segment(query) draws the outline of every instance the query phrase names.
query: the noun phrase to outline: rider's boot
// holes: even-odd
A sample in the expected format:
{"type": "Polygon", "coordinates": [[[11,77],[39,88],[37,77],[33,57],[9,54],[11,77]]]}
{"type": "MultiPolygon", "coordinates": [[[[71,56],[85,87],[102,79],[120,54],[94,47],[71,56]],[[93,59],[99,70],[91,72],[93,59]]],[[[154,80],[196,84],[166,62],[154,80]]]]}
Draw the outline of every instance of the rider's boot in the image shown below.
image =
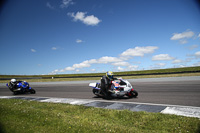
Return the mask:
{"type": "Polygon", "coordinates": [[[111,89],[109,89],[108,92],[113,93],[115,93],[115,91],[111,89]]]}

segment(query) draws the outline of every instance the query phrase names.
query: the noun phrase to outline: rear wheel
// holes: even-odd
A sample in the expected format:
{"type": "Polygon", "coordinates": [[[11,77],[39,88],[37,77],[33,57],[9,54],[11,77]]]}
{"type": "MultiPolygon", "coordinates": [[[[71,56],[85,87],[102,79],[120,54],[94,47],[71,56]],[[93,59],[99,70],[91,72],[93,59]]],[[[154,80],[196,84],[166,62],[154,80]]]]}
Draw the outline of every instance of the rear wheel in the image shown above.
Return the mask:
{"type": "Polygon", "coordinates": [[[18,93],[19,92],[15,91],[14,90],[13,95],[17,95],[18,93]]]}

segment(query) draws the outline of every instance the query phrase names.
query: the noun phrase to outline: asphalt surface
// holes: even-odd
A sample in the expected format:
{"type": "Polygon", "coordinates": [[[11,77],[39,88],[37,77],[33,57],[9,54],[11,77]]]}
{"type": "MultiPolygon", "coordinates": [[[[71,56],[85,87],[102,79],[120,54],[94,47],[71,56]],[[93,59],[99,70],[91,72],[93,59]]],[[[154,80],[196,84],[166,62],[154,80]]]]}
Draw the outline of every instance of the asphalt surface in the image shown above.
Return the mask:
{"type": "MultiPolygon", "coordinates": [[[[193,106],[200,107],[200,77],[185,77],[183,78],[175,78],[143,79],[139,79],[135,80],[133,79],[127,80],[133,85],[135,90],[137,90],[139,94],[137,98],[132,98],[130,99],[126,97],[118,99],[116,98],[109,101],[128,102],[148,103],[159,104],[179,105],[188,106],[193,106]]],[[[40,83],[30,83],[30,86],[36,90],[36,94],[21,94],[17,96],[30,97],[46,97],[65,98],[69,98],[88,99],[104,101],[105,100],[101,98],[97,98],[92,92],[92,88],[87,85],[91,82],[97,82],[95,81],[84,81],[78,82],[72,81],[74,82],[70,82],[40,83]]],[[[13,96],[12,92],[3,84],[3,86],[1,83],[0,88],[0,96],[13,96]]]]}

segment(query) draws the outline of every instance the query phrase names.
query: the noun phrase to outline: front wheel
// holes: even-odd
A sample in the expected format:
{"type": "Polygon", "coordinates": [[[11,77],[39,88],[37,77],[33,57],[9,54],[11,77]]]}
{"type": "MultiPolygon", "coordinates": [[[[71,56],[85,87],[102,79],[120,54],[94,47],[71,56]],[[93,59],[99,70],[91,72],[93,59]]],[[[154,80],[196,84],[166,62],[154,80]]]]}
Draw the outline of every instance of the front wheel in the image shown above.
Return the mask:
{"type": "Polygon", "coordinates": [[[31,94],[35,94],[37,92],[33,89],[31,89],[30,92],[31,94]]]}
{"type": "Polygon", "coordinates": [[[93,94],[95,94],[95,96],[98,92],[98,90],[97,89],[93,89],[93,94]]]}
{"type": "Polygon", "coordinates": [[[134,90],[130,92],[128,96],[130,98],[137,97],[138,96],[138,92],[135,90],[134,90]]]}

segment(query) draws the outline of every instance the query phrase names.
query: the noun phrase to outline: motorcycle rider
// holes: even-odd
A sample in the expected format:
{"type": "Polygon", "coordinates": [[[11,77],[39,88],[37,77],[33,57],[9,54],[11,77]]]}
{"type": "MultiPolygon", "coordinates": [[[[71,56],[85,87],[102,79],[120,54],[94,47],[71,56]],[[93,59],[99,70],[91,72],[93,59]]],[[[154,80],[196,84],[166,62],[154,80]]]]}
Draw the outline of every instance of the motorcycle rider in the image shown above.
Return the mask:
{"type": "Polygon", "coordinates": [[[105,74],[101,79],[101,89],[104,94],[104,95],[106,99],[110,99],[111,97],[111,95],[110,94],[114,92],[111,90],[112,81],[116,80],[118,78],[114,78],[113,73],[112,71],[110,71],[106,72],[106,76],[105,74]]]}
{"type": "MultiPolygon", "coordinates": [[[[8,84],[9,89],[12,91],[18,88],[17,84],[20,82],[21,82],[23,81],[18,81],[15,79],[11,79],[11,80],[8,84]]],[[[26,90],[24,89],[20,90],[23,92],[26,90]]]]}
{"type": "Polygon", "coordinates": [[[8,84],[8,86],[11,91],[15,89],[17,89],[17,83],[16,79],[11,79],[11,80],[8,84]]]}

